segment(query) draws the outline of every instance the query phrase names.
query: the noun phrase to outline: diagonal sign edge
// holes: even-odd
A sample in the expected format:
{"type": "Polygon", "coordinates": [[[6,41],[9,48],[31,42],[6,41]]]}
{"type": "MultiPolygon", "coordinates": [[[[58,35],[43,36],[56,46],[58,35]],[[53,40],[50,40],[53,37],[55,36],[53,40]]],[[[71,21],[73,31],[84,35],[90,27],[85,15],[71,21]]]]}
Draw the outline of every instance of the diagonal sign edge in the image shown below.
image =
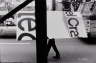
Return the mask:
{"type": "Polygon", "coordinates": [[[2,24],[4,20],[5,22],[5,20],[13,15],[20,10],[33,1],[34,0],[27,0],[25,1],[14,9],[7,14],[3,16],[0,20],[0,21],[2,24]]]}

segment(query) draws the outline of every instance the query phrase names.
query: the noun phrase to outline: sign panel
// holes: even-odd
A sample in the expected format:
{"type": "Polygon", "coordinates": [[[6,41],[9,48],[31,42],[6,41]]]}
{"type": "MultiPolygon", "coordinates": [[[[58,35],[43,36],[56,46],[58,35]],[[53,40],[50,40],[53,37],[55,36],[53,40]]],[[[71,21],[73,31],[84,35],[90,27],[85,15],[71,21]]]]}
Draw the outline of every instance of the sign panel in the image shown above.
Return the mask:
{"type": "Polygon", "coordinates": [[[81,15],[79,12],[73,12],[75,13],[67,11],[66,12],[64,11],[47,11],[47,34],[49,38],[72,38],[83,37],[87,37],[87,35],[85,27],[82,16],[81,15]]]}
{"type": "MultiPolygon", "coordinates": [[[[17,40],[32,40],[36,39],[36,28],[35,15],[35,1],[34,1],[30,3],[25,7],[18,12],[16,13],[17,27],[17,40]]],[[[22,2],[23,2],[23,1],[22,0],[22,2]]]]}
{"type": "Polygon", "coordinates": [[[58,38],[56,39],[61,38],[70,38],[70,36],[67,29],[65,24],[63,20],[63,12],[61,11],[47,11],[47,35],[50,39],[53,38],[58,38]]]}
{"type": "Polygon", "coordinates": [[[84,23],[83,19],[80,13],[78,12],[65,11],[63,14],[64,14],[64,18],[66,22],[65,22],[67,25],[68,30],[70,35],[70,37],[87,37],[87,35],[84,23]]]}
{"type": "Polygon", "coordinates": [[[19,11],[17,14],[17,40],[32,40],[36,38],[36,29],[35,16],[35,12],[33,11],[19,11]]]}
{"type": "Polygon", "coordinates": [[[67,11],[66,12],[62,11],[47,11],[47,34],[49,38],[72,38],[83,37],[87,37],[87,35],[85,27],[82,16],[81,15],[79,12],[73,12],[75,13],[67,11]]]}

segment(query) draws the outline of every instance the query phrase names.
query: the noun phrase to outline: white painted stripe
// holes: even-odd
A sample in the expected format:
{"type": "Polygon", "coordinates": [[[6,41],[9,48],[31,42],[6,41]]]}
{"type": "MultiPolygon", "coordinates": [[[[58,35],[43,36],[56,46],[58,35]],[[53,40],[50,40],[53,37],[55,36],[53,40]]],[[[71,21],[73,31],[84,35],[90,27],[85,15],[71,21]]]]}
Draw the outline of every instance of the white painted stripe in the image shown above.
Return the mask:
{"type": "Polygon", "coordinates": [[[6,44],[11,45],[26,45],[24,44],[29,45],[31,43],[0,43],[1,44],[3,44],[8,45],[6,44]]]}

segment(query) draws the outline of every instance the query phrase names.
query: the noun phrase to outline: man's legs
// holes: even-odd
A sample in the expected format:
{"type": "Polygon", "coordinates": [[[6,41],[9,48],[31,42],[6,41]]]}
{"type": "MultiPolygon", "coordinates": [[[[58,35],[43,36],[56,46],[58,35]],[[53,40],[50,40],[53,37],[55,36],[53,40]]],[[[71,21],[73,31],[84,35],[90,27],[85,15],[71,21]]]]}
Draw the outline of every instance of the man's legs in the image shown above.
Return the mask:
{"type": "Polygon", "coordinates": [[[49,53],[49,52],[51,48],[51,43],[52,43],[50,39],[49,39],[47,47],[47,58],[49,53]]]}
{"type": "Polygon", "coordinates": [[[52,46],[54,51],[56,52],[56,56],[52,57],[55,58],[60,58],[60,54],[57,48],[55,43],[55,39],[52,39],[52,45],[50,46],[52,46]]]}
{"type": "Polygon", "coordinates": [[[47,53],[48,51],[47,58],[49,53],[49,52],[51,48],[52,47],[54,48],[52,49],[56,52],[56,56],[52,57],[55,58],[60,58],[60,54],[55,44],[55,39],[49,39],[49,41],[47,47],[47,53]]]}

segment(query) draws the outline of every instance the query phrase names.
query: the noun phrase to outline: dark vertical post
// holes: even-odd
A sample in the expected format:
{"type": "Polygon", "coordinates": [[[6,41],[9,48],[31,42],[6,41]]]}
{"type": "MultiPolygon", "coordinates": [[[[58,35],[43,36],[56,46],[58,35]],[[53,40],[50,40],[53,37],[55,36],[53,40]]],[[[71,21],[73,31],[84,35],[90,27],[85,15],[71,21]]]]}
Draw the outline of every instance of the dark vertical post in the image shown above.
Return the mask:
{"type": "Polygon", "coordinates": [[[35,0],[35,10],[36,24],[36,44],[37,58],[37,63],[47,63],[47,55],[46,57],[47,53],[47,37],[46,39],[47,35],[47,31],[46,20],[46,0],[35,0]]]}
{"type": "Polygon", "coordinates": [[[52,0],[52,7],[53,5],[52,10],[55,11],[56,9],[56,0],[52,0]]]}

